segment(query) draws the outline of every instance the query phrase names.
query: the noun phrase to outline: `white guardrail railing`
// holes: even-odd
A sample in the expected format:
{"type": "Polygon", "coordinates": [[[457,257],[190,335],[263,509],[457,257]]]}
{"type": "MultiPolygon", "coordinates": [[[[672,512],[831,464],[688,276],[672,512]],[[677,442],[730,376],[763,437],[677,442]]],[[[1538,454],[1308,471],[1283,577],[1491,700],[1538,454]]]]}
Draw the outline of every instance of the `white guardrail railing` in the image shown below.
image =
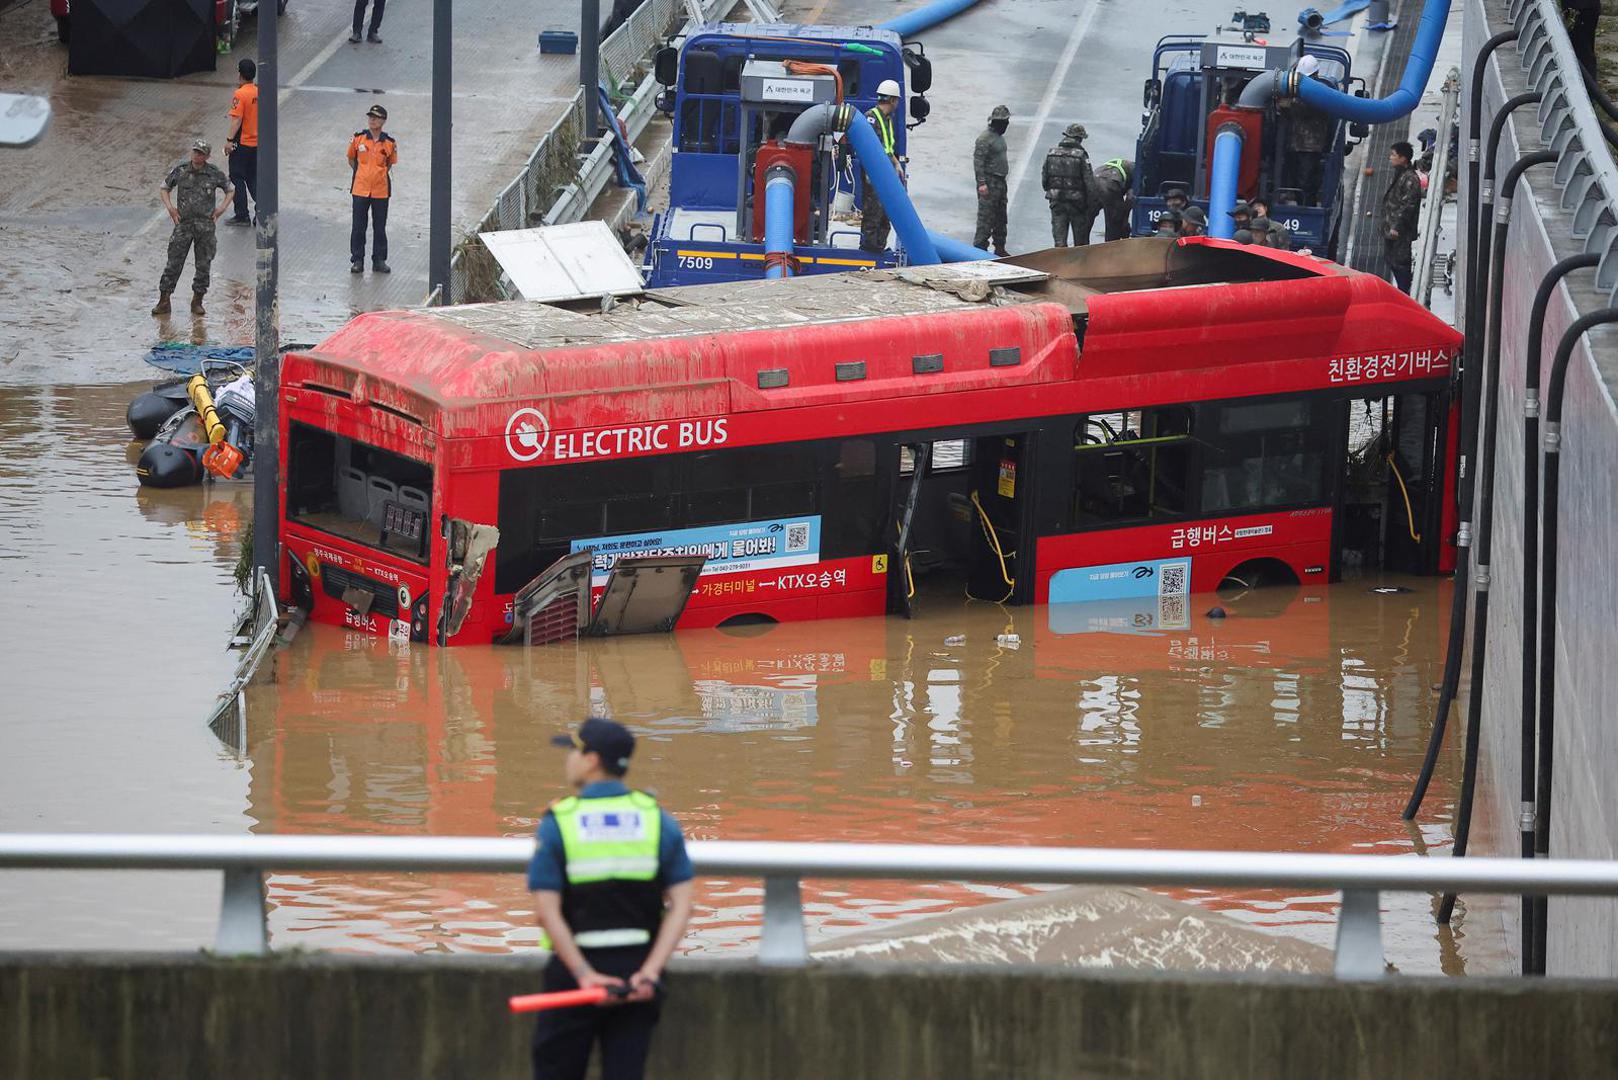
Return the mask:
{"type": "MultiPolygon", "coordinates": [[[[583,91],[582,87],[531,153],[521,172],[504,188],[471,234],[581,221],[612,176],[610,140],[601,139],[586,156],[561,159],[575,155],[583,123],[583,91]],[[553,182],[560,175],[573,175],[577,177],[559,187],[553,182]]],[[[684,15],[693,16],[679,32],[688,34],[697,15],[706,23],[727,12],[736,0],[646,0],[600,46],[600,70],[609,84],[621,87],[684,15]]],[[[617,112],[632,144],[645,130],[654,115],[659,86],[648,71],[617,112]]],[[[460,303],[466,296],[467,276],[459,251],[451,258],[449,303],[460,303]]],[[[438,301],[437,289],[427,300],[430,306],[438,301]]]]}
{"type": "MultiPolygon", "coordinates": [[[[1342,893],[1336,938],[1335,971],[1338,978],[1376,979],[1385,973],[1380,914],[1381,892],[1434,892],[1618,897],[1618,861],[1446,858],[1229,852],[879,844],[699,841],[687,846],[699,877],[759,877],[765,882],[759,961],[768,965],[801,966],[809,960],[800,891],[802,878],[962,881],[1038,884],[1322,889],[1342,893]]],[[[527,869],[534,841],[522,838],[253,835],[249,836],[32,834],[0,834],[0,869],[223,870],[224,882],[215,951],[232,955],[268,953],[264,873],[271,871],[381,871],[519,874],[527,869]]]]}

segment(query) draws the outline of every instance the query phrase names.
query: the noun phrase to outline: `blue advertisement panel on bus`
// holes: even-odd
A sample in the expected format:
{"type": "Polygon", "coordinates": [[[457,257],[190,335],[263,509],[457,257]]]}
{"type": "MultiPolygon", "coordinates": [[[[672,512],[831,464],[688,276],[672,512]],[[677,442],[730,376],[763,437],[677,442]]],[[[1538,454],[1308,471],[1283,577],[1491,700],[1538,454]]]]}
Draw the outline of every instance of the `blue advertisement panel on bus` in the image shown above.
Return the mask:
{"type": "Polygon", "coordinates": [[[615,562],[623,556],[685,555],[706,554],[703,576],[779,569],[813,564],[819,561],[821,518],[817,515],[794,518],[628,534],[572,541],[571,552],[592,551],[592,584],[603,586],[615,562]]]}

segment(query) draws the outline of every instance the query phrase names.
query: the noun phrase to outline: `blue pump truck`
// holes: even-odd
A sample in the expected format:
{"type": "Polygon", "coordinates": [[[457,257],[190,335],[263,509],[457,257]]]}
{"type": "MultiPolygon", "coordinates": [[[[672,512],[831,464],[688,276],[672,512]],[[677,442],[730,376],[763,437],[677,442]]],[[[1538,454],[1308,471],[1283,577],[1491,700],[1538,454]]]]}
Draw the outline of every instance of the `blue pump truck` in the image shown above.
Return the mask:
{"type": "Polygon", "coordinates": [[[1270,27],[1264,14],[1236,13],[1233,28],[1210,35],[1170,35],[1157,41],[1151,75],[1145,84],[1143,126],[1137,141],[1131,225],[1133,235],[1152,235],[1166,209],[1165,194],[1173,188],[1183,189],[1191,202],[1207,211],[1213,232],[1215,209],[1210,207],[1214,143],[1221,132],[1233,132],[1242,139],[1235,195],[1240,199],[1265,198],[1269,203],[1271,219],[1290,229],[1293,247],[1335,260],[1343,217],[1345,153],[1367,134],[1364,126],[1305,111],[1310,108],[1294,99],[1251,109],[1238,106],[1241,90],[1262,71],[1289,69],[1307,55],[1314,60],[1312,77],[1337,90],[1365,96],[1363,80],[1353,77],[1347,50],[1300,38],[1289,45],[1272,44],[1266,37],[1270,27]],[[1320,151],[1299,149],[1299,144],[1324,146],[1320,151]]]}
{"type": "Polygon", "coordinates": [[[649,288],[763,278],[766,270],[764,191],[770,170],[790,168],[797,180],[793,194],[793,274],[810,274],[892,266],[904,260],[903,250],[862,251],[858,225],[837,220],[837,215],[865,202],[862,173],[832,132],[817,137],[812,145],[790,145],[785,138],[796,116],[811,106],[840,100],[863,113],[875,106],[878,85],[890,79],[914,93],[907,99],[901,94],[893,125],[896,157],[905,160],[908,130],[926,119],[932,68],[919,45],[905,45],[894,32],[871,27],[722,23],[706,25],[690,34],[678,48],[666,46],[655,55],[655,77],[664,88],[656,103],[674,121],[668,209],[654,217],[643,268],[649,288]]]}

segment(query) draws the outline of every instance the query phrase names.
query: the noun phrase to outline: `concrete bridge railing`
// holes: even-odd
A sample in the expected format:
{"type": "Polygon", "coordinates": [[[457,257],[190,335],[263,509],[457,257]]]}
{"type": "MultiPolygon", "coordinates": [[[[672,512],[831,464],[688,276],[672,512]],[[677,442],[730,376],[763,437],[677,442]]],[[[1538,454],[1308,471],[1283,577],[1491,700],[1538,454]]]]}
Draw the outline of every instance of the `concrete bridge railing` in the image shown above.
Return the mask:
{"type": "MultiPolygon", "coordinates": [[[[762,877],[766,886],[759,962],[774,966],[802,966],[809,963],[800,892],[800,879],[951,880],[1051,884],[1331,889],[1342,894],[1335,954],[1335,974],[1344,979],[1379,978],[1385,970],[1380,923],[1380,893],[1387,891],[1618,897],[1618,861],[1413,858],[1380,856],[1032,847],[699,841],[688,846],[699,876],[762,877]]],[[[223,955],[257,955],[269,952],[263,874],[276,870],[394,871],[517,874],[526,870],[534,842],[523,838],[246,835],[162,835],[0,834],[0,869],[220,870],[225,876],[215,949],[223,955]]]]}

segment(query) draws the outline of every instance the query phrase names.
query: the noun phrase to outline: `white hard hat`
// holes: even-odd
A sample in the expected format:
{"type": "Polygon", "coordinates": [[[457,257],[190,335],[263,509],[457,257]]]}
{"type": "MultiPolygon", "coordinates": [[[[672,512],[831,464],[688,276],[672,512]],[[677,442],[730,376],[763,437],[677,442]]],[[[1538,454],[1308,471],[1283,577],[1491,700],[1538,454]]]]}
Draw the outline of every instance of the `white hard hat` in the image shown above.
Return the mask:
{"type": "Polygon", "coordinates": [[[878,97],[889,97],[897,99],[902,95],[902,91],[899,85],[895,80],[889,79],[882,81],[877,88],[876,93],[878,97]]]}
{"type": "Polygon", "coordinates": [[[1319,69],[1319,61],[1314,55],[1304,54],[1298,61],[1296,67],[1299,75],[1307,77],[1316,74],[1319,69]]]}

